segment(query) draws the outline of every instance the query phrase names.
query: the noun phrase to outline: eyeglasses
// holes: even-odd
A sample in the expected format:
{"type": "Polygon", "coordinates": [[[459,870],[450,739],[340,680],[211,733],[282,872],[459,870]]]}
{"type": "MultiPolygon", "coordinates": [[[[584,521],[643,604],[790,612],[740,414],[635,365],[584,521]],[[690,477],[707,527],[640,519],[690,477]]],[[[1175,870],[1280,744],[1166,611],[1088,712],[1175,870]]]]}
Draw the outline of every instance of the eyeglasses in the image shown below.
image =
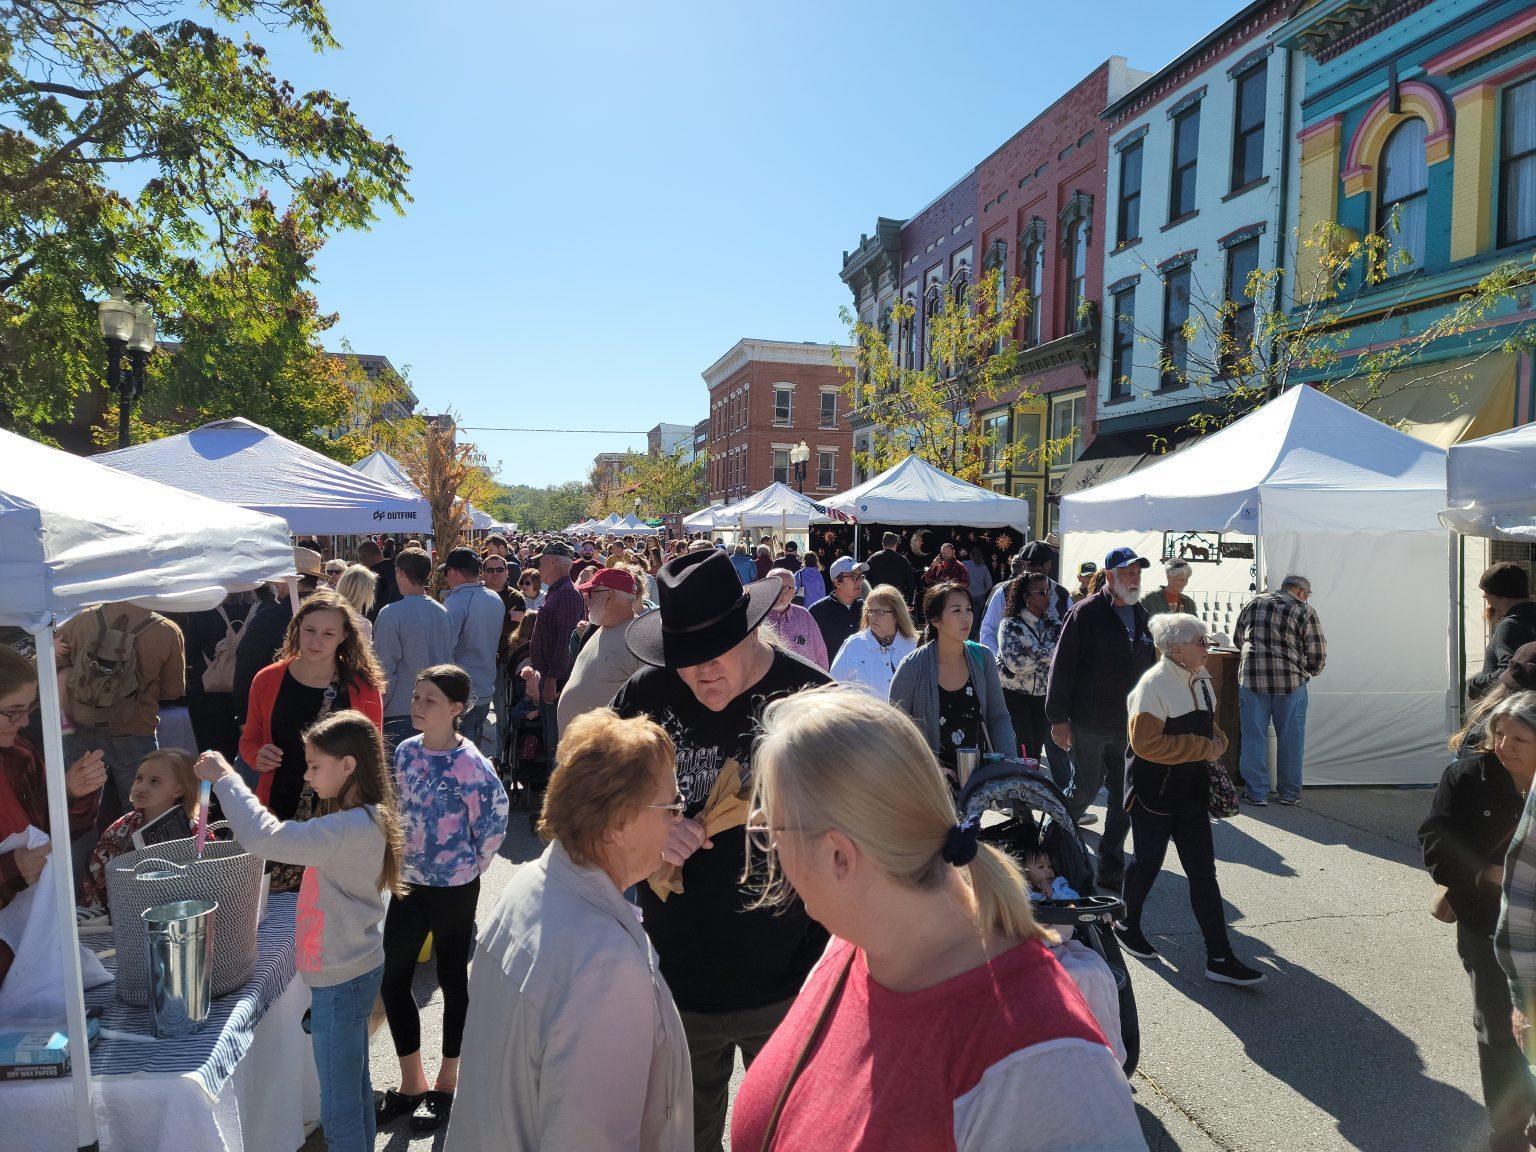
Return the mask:
{"type": "MultiPolygon", "coordinates": [[[[773,828],[768,822],[766,813],[761,809],[756,809],[749,813],[745,828],[747,839],[754,849],[765,856],[778,849],[777,837],[787,830],[783,827],[773,828]]],[[[814,829],[798,828],[794,831],[803,835],[814,835],[830,830],[826,828],[814,829]]]]}
{"type": "Polygon", "coordinates": [[[879,608],[866,608],[866,615],[871,618],[890,616],[894,615],[893,611],[889,609],[879,608]]]}
{"type": "Polygon", "coordinates": [[[509,571],[509,567],[505,565],[495,566],[483,565],[481,571],[485,574],[501,574],[509,571]]]}
{"type": "Polygon", "coordinates": [[[520,586],[530,587],[538,585],[542,582],[537,576],[524,577],[519,582],[520,586]]]}
{"type": "Polygon", "coordinates": [[[681,817],[686,810],[687,802],[679,791],[671,804],[647,804],[643,807],[665,810],[671,812],[675,818],[681,817]]]}
{"type": "Polygon", "coordinates": [[[0,709],[0,716],[13,726],[19,726],[25,723],[38,706],[35,700],[32,704],[25,706],[18,706],[0,709]]]}

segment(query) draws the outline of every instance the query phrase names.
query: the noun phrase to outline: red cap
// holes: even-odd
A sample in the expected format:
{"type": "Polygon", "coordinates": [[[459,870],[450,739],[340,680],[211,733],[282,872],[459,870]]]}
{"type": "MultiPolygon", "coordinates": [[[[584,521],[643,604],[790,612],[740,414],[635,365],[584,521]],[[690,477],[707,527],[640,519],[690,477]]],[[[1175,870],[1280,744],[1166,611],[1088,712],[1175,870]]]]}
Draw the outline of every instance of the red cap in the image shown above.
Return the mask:
{"type": "Polygon", "coordinates": [[[600,568],[591,572],[586,581],[577,586],[578,591],[586,593],[603,588],[638,596],[638,590],[633,574],[625,570],[612,568],[600,568]]]}

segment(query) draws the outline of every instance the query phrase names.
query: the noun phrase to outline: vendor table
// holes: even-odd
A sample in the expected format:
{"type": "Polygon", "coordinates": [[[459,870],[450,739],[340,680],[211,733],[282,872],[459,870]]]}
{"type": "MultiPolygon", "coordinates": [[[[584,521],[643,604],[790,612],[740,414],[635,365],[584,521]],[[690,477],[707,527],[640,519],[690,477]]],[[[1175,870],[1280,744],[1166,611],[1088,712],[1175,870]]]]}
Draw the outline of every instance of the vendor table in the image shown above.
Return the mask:
{"type": "MultiPolygon", "coordinates": [[[[213,1002],[207,1026],[193,1036],[149,1044],[103,1038],[92,1050],[93,1091],[101,1152],[143,1152],[154,1148],[184,1152],[295,1152],[319,1118],[319,1092],[310,1039],[300,1024],[310,1000],[308,987],[295,977],[294,924],[296,895],[274,895],[259,934],[257,966],[244,987],[213,1002]]],[[[1,1145],[47,1152],[73,1152],[70,1080],[66,1079],[0,1083],[0,1114],[6,1135],[1,1145]]],[[[149,1011],[122,1003],[109,985],[86,993],[87,1010],[100,1008],[103,1027],[152,1036],[149,1011]]]]}

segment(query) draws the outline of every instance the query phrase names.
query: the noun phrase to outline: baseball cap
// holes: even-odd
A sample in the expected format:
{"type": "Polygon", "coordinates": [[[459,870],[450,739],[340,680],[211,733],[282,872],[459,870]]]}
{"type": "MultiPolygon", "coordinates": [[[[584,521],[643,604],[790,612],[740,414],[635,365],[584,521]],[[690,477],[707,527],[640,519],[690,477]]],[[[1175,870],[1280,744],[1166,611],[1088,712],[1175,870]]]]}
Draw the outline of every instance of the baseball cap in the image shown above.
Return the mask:
{"type": "Polygon", "coordinates": [[[1019,557],[1023,562],[1050,564],[1055,558],[1056,554],[1054,549],[1044,541],[1036,540],[1028,543],[1020,550],[1019,557]]]}
{"type": "Polygon", "coordinates": [[[1137,555],[1135,551],[1128,547],[1121,547],[1113,550],[1105,557],[1104,567],[1107,571],[1132,566],[1139,567],[1145,569],[1150,567],[1150,561],[1137,555]]]}
{"type": "Polygon", "coordinates": [[[833,581],[844,575],[852,573],[863,574],[869,567],[865,564],[855,562],[851,557],[841,556],[834,560],[829,571],[830,576],[833,581]]]}
{"type": "Polygon", "coordinates": [[[1079,575],[1092,575],[1098,571],[1098,567],[1096,563],[1091,561],[1085,561],[1079,565],[1078,572],[1079,575]]]}
{"type": "Polygon", "coordinates": [[[450,551],[444,561],[444,569],[457,570],[474,574],[478,573],[481,567],[480,558],[471,548],[459,547],[450,551]]]}
{"type": "Polygon", "coordinates": [[[544,555],[569,559],[574,559],[574,554],[569,546],[562,541],[552,540],[546,542],[530,559],[535,560],[544,555]]]}
{"type": "Polygon", "coordinates": [[[577,590],[586,593],[604,588],[633,595],[639,594],[633,574],[624,569],[604,568],[592,570],[587,579],[577,586],[577,590]]]}

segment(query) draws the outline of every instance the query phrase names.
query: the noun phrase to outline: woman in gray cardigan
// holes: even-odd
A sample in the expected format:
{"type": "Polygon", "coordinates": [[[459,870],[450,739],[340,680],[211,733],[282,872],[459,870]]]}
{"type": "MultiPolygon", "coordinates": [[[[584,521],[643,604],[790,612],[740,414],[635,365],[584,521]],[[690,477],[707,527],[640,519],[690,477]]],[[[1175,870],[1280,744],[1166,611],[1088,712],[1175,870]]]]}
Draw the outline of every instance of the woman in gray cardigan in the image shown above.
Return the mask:
{"type": "Polygon", "coordinates": [[[956,775],[956,750],[968,747],[1015,757],[1019,751],[993,655],[984,646],[968,641],[974,609],[968,590],[958,583],[943,583],[930,588],[923,600],[925,627],[922,643],[898,665],[890,687],[890,701],[912,717],[948,775],[956,775]]]}

